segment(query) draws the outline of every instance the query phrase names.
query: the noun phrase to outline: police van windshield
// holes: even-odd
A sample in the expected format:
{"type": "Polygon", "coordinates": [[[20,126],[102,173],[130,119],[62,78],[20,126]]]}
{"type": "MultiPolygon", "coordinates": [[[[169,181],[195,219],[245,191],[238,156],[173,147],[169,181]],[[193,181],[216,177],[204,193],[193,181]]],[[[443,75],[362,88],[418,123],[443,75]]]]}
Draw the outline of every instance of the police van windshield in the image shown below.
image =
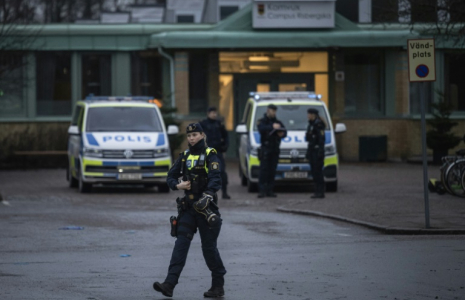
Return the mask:
{"type": "MultiPolygon", "coordinates": [[[[278,108],[276,112],[277,119],[283,123],[287,130],[306,130],[308,124],[307,109],[312,108],[319,110],[319,115],[326,125],[326,129],[329,130],[328,123],[328,119],[325,111],[323,106],[319,105],[297,105],[287,104],[285,105],[277,105],[278,108]]],[[[254,130],[257,131],[257,122],[263,117],[266,112],[267,106],[258,106],[255,116],[254,125],[254,130]]]]}
{"type": "Polygon", "coordinates": [[[162,131],[162,127],[159,118],[155,109],[148,107],[92,107],[88,111],[86,131],[89,132],[152,132],[158,132],[162,131]]]}

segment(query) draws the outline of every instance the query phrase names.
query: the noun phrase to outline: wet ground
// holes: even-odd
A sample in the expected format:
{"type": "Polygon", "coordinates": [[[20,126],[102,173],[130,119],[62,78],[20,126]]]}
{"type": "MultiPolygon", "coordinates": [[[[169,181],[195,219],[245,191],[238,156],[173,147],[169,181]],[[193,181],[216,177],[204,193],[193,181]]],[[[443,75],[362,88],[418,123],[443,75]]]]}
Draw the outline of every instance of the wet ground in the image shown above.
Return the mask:
{"type": "MultiPolygon", "coordinates": [[[[162,295],[152,290],[152,283],[165,278],[174,240],[169,234],[169,216],[175,213],[173,200],[179,193],[160,194],[156,190],[137,188],[96,188],[92,194],[85,195],[67,187],[63,170],[40,170],[0,172],[0,189],[10,205],[0,205],[0,299],[165,299],[162,295]]],[[[297,204],[308,198],[308,191],[293,191],[274,199],[258,199],[233,180],[230,186],[234,199],[220,202],[224,223],[218,243],[220,252],[228,272],[226,276],[225,299],[456,299],[465,299],[465,236],[390,236],[356,226],[324,219],[275,212],[276,205],[283,202],[297,204]]],[[[186,266],[174,294],[174,299],[203,299],[203,294],[210,286],[210,276],[201,253],[199,237],[195,236],[186,266]]]]}

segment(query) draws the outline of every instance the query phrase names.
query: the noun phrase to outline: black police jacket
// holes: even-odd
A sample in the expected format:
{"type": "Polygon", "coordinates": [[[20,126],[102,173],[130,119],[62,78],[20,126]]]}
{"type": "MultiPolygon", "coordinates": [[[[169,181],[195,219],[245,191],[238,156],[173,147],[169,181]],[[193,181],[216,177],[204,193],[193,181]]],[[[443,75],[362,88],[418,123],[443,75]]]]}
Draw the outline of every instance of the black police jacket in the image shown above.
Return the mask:
{"type": "MultiPolygon", "coordinates": [[[[208,152],[208,155],[206,156],[205,165],[207,180],[207,185],[204,192],[214,195],[221,187],[220,162],[217,156],[215,149],[211,149],[207,152],[204,140],[200,140],[198,143],[193,146],[190,146],[187,155],[198,156],[204,153],[208,152]]],[[[177,190],[178,179],[185,174],[181,174],[182,164],[182,158],[186,152],[186,151],[180,155],[171,168],[168,173],[167,179],[167,183],[169,187],[173,190],[177,190]]],[[[188,172],[188,167],[184,165],[184,172],[188,172]]],[[[198,160],[194,160],[194,164],[198,164],[198,160]]]]}
{"type": "Polygon", "coordinates": [[[318,118],[313,121],[309,121],[307,128],[306,135],[306,140],[308,143],[307,154],[312,153],[310,152],[316,151],[320,156],[324,155],[325,137],[325,126],[324,122],[318,118]]]}
{"type": "Polygon", "coordinates": [[[287,136],[287,131],[284,131],[284,135],[281,137],[278,136],[278,131],[273,131],[273,123],[280,123],[281,128],[285,128],[284,124],[280,121],[275,118],[269,118],[265,113],[263,118],[260,119],[257,124],[257,127],[259,131],[261,139],[261,147],[262,151],[267,152],[267,151],[272,152],[279,153],[279,149],[281,141],[281,139],[287,136]]]}
{"type": "Polygon", "coordinates": [[[228,134],[223,124],[218,120],[207,118],[200,122],[200,126],[201,125],[207,137],[207,144],[211,147],[215,149],[220,152],[226,152],[229,145],[229,139],[228,134]]]}

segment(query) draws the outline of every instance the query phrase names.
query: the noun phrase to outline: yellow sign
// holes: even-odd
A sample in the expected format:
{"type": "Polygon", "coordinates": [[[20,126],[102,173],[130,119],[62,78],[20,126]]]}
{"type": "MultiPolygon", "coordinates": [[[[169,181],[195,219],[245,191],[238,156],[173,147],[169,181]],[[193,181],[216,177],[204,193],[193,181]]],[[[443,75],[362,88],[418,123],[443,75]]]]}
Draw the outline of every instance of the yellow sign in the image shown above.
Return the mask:
{"type": "Polygon", "coordinates": [[[435,61],[435,43],[434,39],[410,39],[407,44],[408,50],[409,76],[410,82],[435,81],[436,80],[435,61]]]}

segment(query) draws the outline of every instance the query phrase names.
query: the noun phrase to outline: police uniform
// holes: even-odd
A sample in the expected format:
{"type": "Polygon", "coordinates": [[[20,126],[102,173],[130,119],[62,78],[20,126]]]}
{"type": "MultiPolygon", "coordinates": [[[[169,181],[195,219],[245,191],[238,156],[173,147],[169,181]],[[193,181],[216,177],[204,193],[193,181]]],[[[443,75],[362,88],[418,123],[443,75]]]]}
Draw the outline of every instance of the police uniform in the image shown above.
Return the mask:
{"type": "MultiPolygon", "coordinates": [[[[221,187],[223,199],[230,199],[230,197],[227,193],[228,177],[226,171],[226,166],[223,153],[227,151],[229,144],[229,137],[224,125],[218,120],[207,118],[200,122],[200,126],[201,125],[207,137],[207,143],[210,147],[214,148],[217,152],[217,156],[219,160],[220,164],[220,170],[222,182],[222,187],[221,187]]],[[[216,108],[210,107],[207,112],[216,111],[216,108]]]]}
{"type": "MultiPolygon", "coordinates": [[[[259,156],[260,161],[259,178],[259,193],[258,197],[261,198],[266,196],[271,197],[277,197],[273,192],[277,165],[279,160],[280,148],[281,139],[287,136],[287,133],[284,129],[284,134],[282,137],[278,136],[278,131],[273,128],[273,123],[279,123],[282,129],[285,128],[284,124],[275,117],[271,118],[265,113],[263,118],[258,121],[257,125],[261,140],[261,144],[259,156]]],[[[275,105],[271,104],[267,107],[276,110],[277,108],[275,105]]]]}
{"type": "Polygon", "coordinates": [[[311,121],[309,120],[306,133],[306,140],[308,143],[307,153],[306,156],[309,161],[312,175],[315,185],[313,198],[324,198],[325,189],[325,185],[323,172],[325,152],[325,125],[323,121],[318,117],[318,110],[311,108],[306,111],[310,114],[314,114],[317,116],[315,120],[311,121]]]}
{"type": "MultiPolygon", "coordinates": [[[[224,277],[226,271],[217,248],[217,239],[219,235],[222,223],[218,209],[215,203],[216,192],[221,188],[220,163],[215,149],[207,147],[203,139],[180,154],[180,155],[168,173],[167,183],[172,190],[177,190],[178,181],[180,177],[191,182],[191,190],[185,190],[185,197],[177,199],[179,213],[177,220],[177,237],[170,262],[168,273],[164,283],[154,282],[154,289],[166,296],[171,296],[185,264],[191,242],[198,228],[200,235],[203,255],[212,277],[212,288],[203,295],[207,297],[216,297],[224,295],[224,277]],[[211,215],[215,216],[214,222],[211,222],[211,215]],[[209,211],[210,219],[208,217],[206,211],[209,211]]],[[[202,127],[197,123],[187,126],[187,133],[194,132],[203,132],[202,127]]]]}

